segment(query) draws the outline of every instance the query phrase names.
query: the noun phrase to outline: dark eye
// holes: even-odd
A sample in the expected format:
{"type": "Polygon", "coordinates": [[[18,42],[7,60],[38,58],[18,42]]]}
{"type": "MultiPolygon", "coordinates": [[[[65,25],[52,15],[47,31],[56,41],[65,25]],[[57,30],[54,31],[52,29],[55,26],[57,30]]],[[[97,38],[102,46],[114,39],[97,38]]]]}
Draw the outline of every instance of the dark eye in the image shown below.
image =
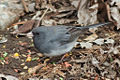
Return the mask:
{"type": "Polygon", "coordinates": [[[34,36],[35,35],[39,35],[39,33],[37,32],[32,32],[34,36]]]}
{"type": "Polygon", "coordinates": [[[37,32],[34,34],[39,35],[39,33],[37,32]]]}

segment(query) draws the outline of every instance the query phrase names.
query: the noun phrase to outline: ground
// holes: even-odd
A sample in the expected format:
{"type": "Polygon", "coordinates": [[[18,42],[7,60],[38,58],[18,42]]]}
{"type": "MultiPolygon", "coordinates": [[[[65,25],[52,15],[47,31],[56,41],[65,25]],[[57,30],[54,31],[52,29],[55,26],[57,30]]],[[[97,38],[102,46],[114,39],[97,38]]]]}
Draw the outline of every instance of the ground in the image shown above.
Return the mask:
{"type": "Polygon", "coordinates": [[[111,79],[120,77],[120,71],[119,73],[120,65],[120,61],[119,63],[120,56],[119,58],[120,53],[119,50],[120,50],[118,46],[119,46],[120,42],[119,41],[120,34],[119,36],[119,31],[116,32],[115,30],[108,28],[101,28],[101,29],[96,32],[96,33],[99,37],[100,38],[106,38],[108,37],[114,40],[115,42],[113,45],[109,44],[105,44],[101,45],[93,44],[93,47],[89,49],[82,48],[78,46],[79,47],[75,48],[70,52],[66,56],[63,60],[62,62],[59,62],[63,55],[61,56],[54,57],[50,58],[40,55],[38,55],[39,53],[34,47],[32,40],[33,39],[28,38],[24,36],[18,36],[12,35],[10,30],[0,32],[0,36],[5,37],[6,37],[8,41],[0,44],[0,73],[2,73],[7,75],[11,75],[17,77],[18,77],[23,80],[24,80],[30,77],[37,77],[41,79],[60,79],[60,80],[64,79],[71,80],[90,79],[90,80],[93,79],[97,80],[98,79],[111,79]],[[112,50],[110,53],[110,49],[111,49],[113,48],[113,53],[112,50]],[[116,54],[114,53],[115,51],[119,51],[116,54]],[[110,34],[106,36],[105,34],[110,34]],[[33,71],[31,70],[32,68],[33,70],[33,71]],[[118,47],[117,49],[115,48],[118,47]],[[101,50],[102,48],[102,52],[101,50]]]}

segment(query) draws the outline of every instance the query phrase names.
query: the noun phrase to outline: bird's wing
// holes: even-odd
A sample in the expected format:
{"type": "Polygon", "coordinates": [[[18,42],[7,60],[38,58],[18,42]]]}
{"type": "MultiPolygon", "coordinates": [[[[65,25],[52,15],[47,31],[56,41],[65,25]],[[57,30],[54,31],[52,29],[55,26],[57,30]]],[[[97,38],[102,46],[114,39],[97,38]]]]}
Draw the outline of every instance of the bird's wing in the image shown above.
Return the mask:
{"type": "Polygon", "coordinates": [[[69,26],[58,26],[54,28],[55,30],[53,37],[54,35],[54,37],[50,39],[50,42],[55,43],[57,43],[61,45],[70,43],[71,42],[75,40],[77,39],[75,38],[79,37],[75,35],[77,34],[71,33],[73,34],[69,33],[70,31],[73,27],[71,26],[67,27],[69,26]],[[58,29],[55,29],[56,28],[58,29]]]}
{"type": "Polygon", "coordinates": [[[50,41],[53,42],[60,43],[60,45],[67,44],[76,40],[80,35],[85,33],[85,32],[89,30],[89,28],[92,28],[101,26],[112,23],[110,22],[106,22],[108,23],[103,23],[95,24],[84,27],[80,27],[66,26],[56,26],[55,25],[54,30],[52,34],[54,34],[53,39],[52,37],[50,41]]]}
{"type": "Polygon", "coordinates": [[[68,31],[67,33],[70,34],[69,41],[72,41],[78,37],[82,34],[87,33],[85,32],[89,32],[89,28],[94,28],[106,25],[111,24],[113,23],[111,22],[106,22],[104,23],[100,23],[87,26],[81,27],[71,27],[68,31]]]}

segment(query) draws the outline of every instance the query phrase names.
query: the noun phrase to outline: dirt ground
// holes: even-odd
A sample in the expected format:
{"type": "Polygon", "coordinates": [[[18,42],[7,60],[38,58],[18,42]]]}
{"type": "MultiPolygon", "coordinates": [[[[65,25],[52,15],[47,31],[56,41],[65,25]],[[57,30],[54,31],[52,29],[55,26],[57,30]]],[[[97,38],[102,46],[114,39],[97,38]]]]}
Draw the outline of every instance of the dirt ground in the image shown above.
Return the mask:
{"type": "Polygon", "coordinates": [[[6,31],[0,31],[0,36],[5,37],[6,37],[8,41],[4,43],[0,44],[0,73],[4,73],[3,74],[15,76],[21,79],[22,80],[26,80],[30,77],[37,77],[41,79],[47,79],[70,80],[80,80],[84,79],[93,80],[98,80],[112,79],[116,78],[116,79],[120,77],[120,64],[119,59],[120,61],[120,56],[119,47],[117,49],[118,53],[114,54],[115,47],[119,46],[120,43],[119,39],[120,35],[119,36],[119,31],[117,32],[112,29],[111,30],[107,28],[102,28],[96,32],[100,39],[101,38],[106,38],[108,37],[114,40],[115,42],[113,45],[109,44],[105,44],[101,45],[93,44],[93,47],[89,49],[81,48],[78,44],[77,48],[75,48],[64,58],[62,62],[59,62],[63,55],[61,56],[54,57],[50,58],[40,55],[38,55],[39,52],[35,49],[33,44],[32,39],[28,38],[24,36],[19,36],[11,35],[10,33],[11,31],[10,30],[6,31]],[[93,59],[98,60],[98,63],[94,64],[94,60],[93,59]],[[107,52],[103,52],[99,50],[101,49],[107,52]],[[31,68],[36,72],[31,72],[31,68]],[[113,52],[111,51],[110,53],[110,49],[113,48],[113,52]],[[37,69],[35,67],[37,66],[41,66],[37,69]],[[16,54],[17,52],[18,56],[16,57],[15,53],[16,54]],[[29,56],[32,59],[28,59],[29,56]],[[106,36],[105,34],[110,34],[106,36]]]}
{"type": "MultiPolygon", "coordinates": [[[[119,19],[120,14],[119,1],[111,0],[98,0],[96,3],[96,0],[26,0],[23,2],[25,0],[16,0],[15,3],[23,5],[25,11],[21,13],[18,19],[15,23],[12,24],[12,26],[3,31],[0,31],[0,80],[6,80],[5,78],[1,78],[1,74],[8,75],[10,75],[16,77],[20,80],[120,80],[120,30],[116,30],[116,27],[120,29],[119,25],[120,25],[119,19]],[[84,31],[84,34],[81,34],[79,39],[78,40],[79,44],[72,49],[73,50],[69,52],[64,55],[53,57],[47,57],[43,55],[42,55],[35,49],[32,38],[28,38],[27,36],[21,36],[15,35],[17,34],[26,33],[30,31],[35,27],[38,27],[42,25],[48,26],[55,25],[63,25],[76,26],[92,24],[98,22],[106,22],[109,21],[113,21],[115,26],[111,25],[107,25],[103,27],[98,28],[95,32],[89,31],[88,30],[84,31]],[[65,56],[63,60],[59,61],[61,60],[63,56],[65,56]],[[11,32],[14,33],[14,34],[11,34],[11,32]],[[29,78],[33,78],[34,79],[29,79],[29,78]]],[[[12,78],[9,80],[13,80],[12,78]]]]}

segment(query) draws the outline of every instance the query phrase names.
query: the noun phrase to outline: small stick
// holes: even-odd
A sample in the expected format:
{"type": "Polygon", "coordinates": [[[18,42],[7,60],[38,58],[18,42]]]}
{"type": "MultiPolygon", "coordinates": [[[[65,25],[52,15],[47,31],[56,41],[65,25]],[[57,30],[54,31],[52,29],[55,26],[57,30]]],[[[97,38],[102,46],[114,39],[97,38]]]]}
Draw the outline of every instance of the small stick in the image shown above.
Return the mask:
{"type": "Polygon", "coordinates": [[[21,0],[22,3],[26,12],[28,13],[29,11],[27,6],[24,0],[21,0]]]}
{"type": "Polygon", "coordinates": [[[35,26],[38,27],[40,23],[40,22],[43,18],[47,12],[49,8],[46,9],[46,10],[38,21],[37,25],[35,26]]]}
{"type": "Polygon", "coordinates": [[[26,23],[28,21],[22,21],[20,22],[18,22],[11,25],[13,26],[26,23]]]}

